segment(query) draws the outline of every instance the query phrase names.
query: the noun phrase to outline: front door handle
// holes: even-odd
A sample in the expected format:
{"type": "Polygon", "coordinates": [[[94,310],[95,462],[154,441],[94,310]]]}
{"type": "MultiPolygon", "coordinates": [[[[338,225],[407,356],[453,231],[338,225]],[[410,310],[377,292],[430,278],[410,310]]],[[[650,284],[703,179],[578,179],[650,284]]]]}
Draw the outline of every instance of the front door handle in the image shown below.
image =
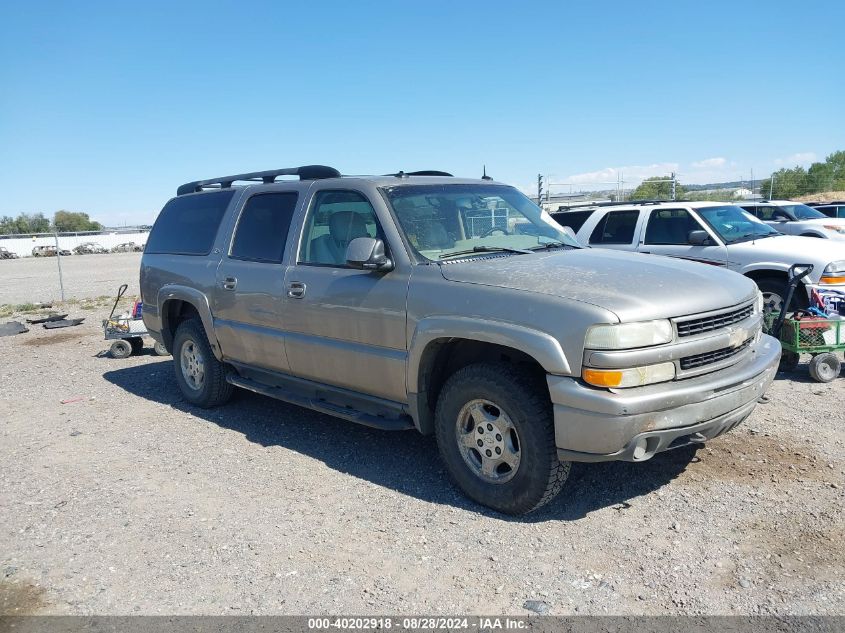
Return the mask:
{"type": "Polygon", "coordinates": [[[228,290],[235,290],[237,283],[237,279],[234,277],[225,277],[221,285],[222,285],[223,289],[228,290]]]}
{"type": "Polygon", "coordinates": [[[294,281],[289,284],[287,293],[289,298],[302,298],[305,296],[306,288],[306,284],[301,282],[294,281]]]}

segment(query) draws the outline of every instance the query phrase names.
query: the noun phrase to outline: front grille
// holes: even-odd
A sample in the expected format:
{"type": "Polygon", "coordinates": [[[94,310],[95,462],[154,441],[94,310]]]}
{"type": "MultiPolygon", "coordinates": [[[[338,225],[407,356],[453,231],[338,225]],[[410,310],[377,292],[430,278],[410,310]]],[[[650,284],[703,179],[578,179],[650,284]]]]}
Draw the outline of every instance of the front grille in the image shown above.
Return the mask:
{"type": "Polygon", "coordinates": [[[682,370],[689,370],[718,362],[734,356],[740,353],[749,347],[753,340],[753,337],[748,339],[739,346],[730,348],[725,348],[682,358],[680,361],[680,366],[682,370]]]}
{"type": "Polygon", "coordinates": [[[689,319],[690,320],[679,321],[676,325],[679,337],[685,337],[717,330],[741,321],[751,316],[753,312],[753,303],[744,307],[731,311],[709,316],[689,319]]]}

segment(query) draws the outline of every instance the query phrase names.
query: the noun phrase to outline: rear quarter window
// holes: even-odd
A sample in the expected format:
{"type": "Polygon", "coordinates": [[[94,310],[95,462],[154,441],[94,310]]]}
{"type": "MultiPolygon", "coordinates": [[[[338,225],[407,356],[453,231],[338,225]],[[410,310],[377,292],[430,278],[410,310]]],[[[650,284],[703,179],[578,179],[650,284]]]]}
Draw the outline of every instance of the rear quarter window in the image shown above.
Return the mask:
{"type": "Polygon", "coordinates": [[[562,226],[568,226],[576,233],[579,231],[586,221],[594,212],[594,210],[588,211],[577,211],[553,213],[552,217],[556,222],[562,226]]]}
{"type": "Polygon", "coordinates": [[[208,255],[211,250],[222,218],[236,190],[218,192],[191,194],[174,198],[167,203],[160,213],[150,233],[145,252],[155,254],[208,255]]]}

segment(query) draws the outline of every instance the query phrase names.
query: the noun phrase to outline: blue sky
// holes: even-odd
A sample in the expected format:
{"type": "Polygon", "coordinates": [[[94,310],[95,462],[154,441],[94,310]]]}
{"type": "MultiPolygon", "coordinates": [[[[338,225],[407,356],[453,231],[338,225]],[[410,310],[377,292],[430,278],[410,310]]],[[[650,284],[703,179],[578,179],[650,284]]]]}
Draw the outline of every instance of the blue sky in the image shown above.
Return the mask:
{"type": "Polygon", "coordinates": [[[675,169],[683,182],[705,182],[764,176],[780,166],[811,162],[845,146],[845,48],[842,44],[845,3],[840,0],[802,2],[454,2],[199,2],[6,2],[0,29],[0,215],[63,209],[82,211],[107,224],[150,222],[181,182],[231,173],[313,163],[330,164],[347,173],[378,173],[429,168],[480,176],[483,163],[494,178],[531,190],[539,173],[593,187],[622,170],[628,182],[675,169]]]}

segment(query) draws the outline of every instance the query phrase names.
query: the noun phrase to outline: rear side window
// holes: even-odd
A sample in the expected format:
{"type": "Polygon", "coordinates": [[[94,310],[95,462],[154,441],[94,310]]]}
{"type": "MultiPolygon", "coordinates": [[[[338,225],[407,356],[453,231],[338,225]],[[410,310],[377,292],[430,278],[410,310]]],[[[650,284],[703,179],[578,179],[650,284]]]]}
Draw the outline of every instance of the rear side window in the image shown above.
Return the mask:
{"type": "Polygon", "coordinates": [[[168,202],[160,213],[150,233],[145,253],[192,255],[207,255],[211,250],[220,223],[224,213],[235,192],[234,190],[195,194],[176,197],[168,202]]]}
{"type": "Polygon", "coordinates": [[[590,244],[632,244],[636,227],[640,212],[637,210],[629,210],[627,211],[616,211],[608,213],[601,219],[591,235],[590,240],[590,244]]]}
{"type": "Polygon", "coordinates": [[[285,192],[253,195],[247,202],[239,218],[232,246],[230,257],[237,259],[269,263],[282,263],[284,256],[284,250],[293,214],[296,207],[298,196],[297,192],[285,192]]]}
{"type": "Polygon", "coordinates": [[[552,218],[559,224],[563,226],[567,226],[577,233],[586,221],[595,211],[589,211],[560,212],[552,214],[552,218]]]}

